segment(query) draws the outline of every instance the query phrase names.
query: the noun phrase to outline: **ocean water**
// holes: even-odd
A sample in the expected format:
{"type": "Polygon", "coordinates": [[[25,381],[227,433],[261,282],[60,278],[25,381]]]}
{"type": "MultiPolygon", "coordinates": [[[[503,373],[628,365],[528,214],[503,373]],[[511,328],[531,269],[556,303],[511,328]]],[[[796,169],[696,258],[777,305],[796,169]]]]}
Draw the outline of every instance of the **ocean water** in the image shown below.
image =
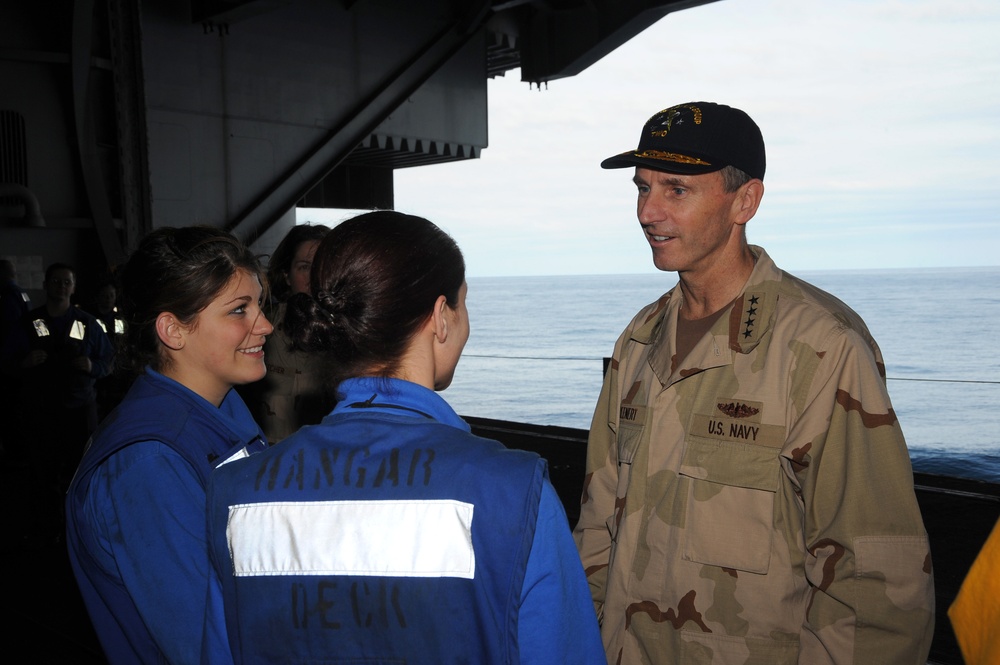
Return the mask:
{"type": "MultiPolygon", "coordinates": [[[[889,392],[906,438],[915,470],[1000,482],[1000,351],[1000,267],[934,269],[801,272],[797,275],[839,297],[863,317],[882,350],[886,363],[889,392]]],[[[673,273],[639,275],[470,278],[468,300],[472,332],[452,385],[442,394],[461,415],[588,429],[601,384],[603,359],[611,354],[615,340],[635,313],[677,283],[673,273]]]]}

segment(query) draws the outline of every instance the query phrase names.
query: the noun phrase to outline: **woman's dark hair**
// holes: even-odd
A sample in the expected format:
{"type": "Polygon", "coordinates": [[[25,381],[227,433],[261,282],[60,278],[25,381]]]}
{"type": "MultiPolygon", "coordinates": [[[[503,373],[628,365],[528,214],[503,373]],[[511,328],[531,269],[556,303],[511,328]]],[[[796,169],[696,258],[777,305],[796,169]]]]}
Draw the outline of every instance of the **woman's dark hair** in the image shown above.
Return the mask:
{"type": "Polygon", "coordinates": [[[291,270],[295,254],[303,243],[310,241],[321,241],[329,231],[329,227],[321,225],[303,224],[292,227],[277,246],[269,260],[267,272],[271,298],[278,302],[284,302],[291,294],[291,289],[286,280],[291,270]]]}
{"type": "Polygon", "coordinates": [[[266,290],[266,280],[257,257],[243,244],[225,230],[207,226],[193,226],[180,228],[165,227],[154,230],[143,238],[137,248],[117,273],[120,290],[120,306],[126,325],[122,347],[117,355],[121,367],[140,373],[147,364],[160,371],[165,362],[156,328],[156,319],[162,312],[170,312],[183,324],[190,324],[229,282],[239,269],[258,277],[266,290]]]}
{"type": "Polygon", "coordinates": [[[410,339],[431,314],[439,296],[444,295],[450,307],[457,307],[459,292],[465,280],[465,264],[461,251],[451,237],[425,218],[389,211],[376,211],[352,218],[333,228],[321,242],[313,260],[311,287],[313,295],[296,293],[288,301],[285,324],[297,348],[321,355],[327,362],[329,379],[334,386],[345,378],[362,375],[389,376],[394,373],[410,339]]]}

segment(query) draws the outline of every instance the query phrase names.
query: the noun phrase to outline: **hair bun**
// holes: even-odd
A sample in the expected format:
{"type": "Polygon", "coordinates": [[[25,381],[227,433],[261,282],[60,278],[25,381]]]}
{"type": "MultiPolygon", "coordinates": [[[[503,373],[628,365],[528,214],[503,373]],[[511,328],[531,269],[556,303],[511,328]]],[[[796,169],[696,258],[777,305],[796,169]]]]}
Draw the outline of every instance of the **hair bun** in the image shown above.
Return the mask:
{"type": "Polygon", "coordinates": [[[343,310],[346,303],[345,299],[334,295],[327,291],[319,291],[316,295],[315,299],[320,308],[328,318],[331,323],[336,323],[337,317],[343,310]]]}
{"type": "Polygon", "coordinates": [[[338,334],[339,324],[342,319],[342,314],[338,309],[337,299],[325,291],[314,296],[308,293],[295,293],[287,301],[283,324],[284,328],[290,339],[294,348],[309,352],[323,352],[333,343],[338,334]]]}

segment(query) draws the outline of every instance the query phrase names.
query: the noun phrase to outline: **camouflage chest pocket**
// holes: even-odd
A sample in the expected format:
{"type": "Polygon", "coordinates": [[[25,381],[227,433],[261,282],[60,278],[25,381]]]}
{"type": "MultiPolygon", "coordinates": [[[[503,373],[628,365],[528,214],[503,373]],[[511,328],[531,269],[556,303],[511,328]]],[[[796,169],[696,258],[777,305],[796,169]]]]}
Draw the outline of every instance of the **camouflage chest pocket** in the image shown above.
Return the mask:
{"type": "Polygon", "coordinates": [[[646,406],[621,405],[620,409],[620,416],[617,435],[617,454],[618,476],[614,514],[605,521],[613,542],[617,542],[619,526],[622,520],[626,497],[631,481],[633,463],[643,437],[647,408],[646,406]]]}
{"type": "Polygon", "coordinates": [[[687,479],[689,487],[681,558],[694,562],[762,574],[768,571],[772,543],[774,502],[779,480],[779,449],[764,446],[688,438],[679,474],[687,479]]]}

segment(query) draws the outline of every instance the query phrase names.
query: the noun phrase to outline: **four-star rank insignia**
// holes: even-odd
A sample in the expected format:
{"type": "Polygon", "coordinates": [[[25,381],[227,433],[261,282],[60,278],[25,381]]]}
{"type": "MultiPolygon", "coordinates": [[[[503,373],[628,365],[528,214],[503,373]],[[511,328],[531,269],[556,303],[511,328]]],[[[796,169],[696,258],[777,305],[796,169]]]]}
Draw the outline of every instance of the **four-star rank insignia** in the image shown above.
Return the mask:
{"type": "Polygon", "coordinates": [[[755,295],[749,295],[745,298],[746,308],[744,312],[745,318],[742,323],[743,327],[742,335],[744,339],[751,338],[757,318],[759,300],[759,296],[755,295]]]}

